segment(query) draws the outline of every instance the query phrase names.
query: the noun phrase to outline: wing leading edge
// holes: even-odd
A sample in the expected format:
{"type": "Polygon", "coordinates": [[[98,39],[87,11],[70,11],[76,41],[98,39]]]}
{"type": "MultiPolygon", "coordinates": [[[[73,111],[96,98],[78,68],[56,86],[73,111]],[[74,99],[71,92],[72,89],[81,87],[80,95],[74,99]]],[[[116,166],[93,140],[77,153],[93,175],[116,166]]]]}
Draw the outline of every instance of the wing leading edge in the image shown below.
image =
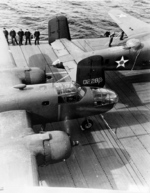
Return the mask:
{"type": "Polygon", "coordinates": [[[120,10],[116,9],[113,9],[108,13],[111,17],[119,26],[126,34],[128,37],[134,35],[140,34],[141,33],[145,33],[150,31],[150,25],[136,18],[133,18],[135,17],[128,15],[130,14],[125,13],[120,10]]]}

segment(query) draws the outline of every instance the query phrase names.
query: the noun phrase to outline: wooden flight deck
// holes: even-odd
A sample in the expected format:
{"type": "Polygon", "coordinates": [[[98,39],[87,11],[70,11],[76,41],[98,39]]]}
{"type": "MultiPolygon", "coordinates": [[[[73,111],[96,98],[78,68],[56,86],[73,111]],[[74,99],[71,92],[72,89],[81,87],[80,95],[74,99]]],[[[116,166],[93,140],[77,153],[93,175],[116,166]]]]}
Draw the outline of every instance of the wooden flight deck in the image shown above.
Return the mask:
{"type": "MultiPolygon", "coordinates": [[[[67,160],[63,162],[43,167],[39,167],[40,182],[41,186],[68,187],[80,187],[122,190],[138,190],[143,187],[150,187],[150,106],[150,70],[145,70],[143,71],[112,71],[106,72],[106,87],[110,88],[115,91],[119,96],[119,102],[111,111],[103,115],[104,116],[99,115],[91,117],[94,122],[93,128],[88,131],[81,131],[80,128],[81,119],[72,120],[67,122],[67,126],[63,122],[48,124],[46,128],[47,130],[60,129],[66,130],[66,126],[70,127],[73,140],[77,140],[80,142],[79,146],[74,147],[71,157],[67,160]]],[[[30,67],[36,66],[46,70],[48,72],[53,72],[64,71],[52,67],[52,62],[57,59],[57,54],[47,42],[42,42],[37,46],[33,45],[13,46],[9,46],[17,66],[30,67]]],[[[95,43],[89,39],[90,40],[83,40],[79,44],[78,40],[72,40],[76,45],[85,51],[100,49],[102,45],[108,46],[108,40],[104,38],[100,40],[95,38],[95,43]]],[[[54,78],[50,82],[55,82],[67,76],[63,73],[59,75],[54,74],[54,78]]],[[[70,81],[69,76],[62,81],[70,81]]]]}

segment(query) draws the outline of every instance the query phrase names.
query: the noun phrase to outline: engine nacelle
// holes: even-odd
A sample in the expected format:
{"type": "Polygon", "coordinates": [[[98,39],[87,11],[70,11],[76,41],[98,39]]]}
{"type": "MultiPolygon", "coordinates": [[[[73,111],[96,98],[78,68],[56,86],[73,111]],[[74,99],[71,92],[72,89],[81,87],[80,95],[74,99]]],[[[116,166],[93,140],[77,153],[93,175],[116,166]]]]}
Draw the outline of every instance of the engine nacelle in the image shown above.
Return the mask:
{"type": "Polygon", "coordinates": [[[47,132],[40,134],[35,134],[25,137],[25,142],[27,147],[34,153],[37,158],[37,163],[39,166],[44,165],[46,165],[56,163],[68,158],[71,154],[71,143],[70,138],[65,132],[61,131],[50,131],[52,132],[47,132]]]}
{"type": "MultiPolygon", "coordinates": [[[[50,164],[58,162],[68,158],[71,154],[71,146],[70,137],[64,132],[58,131],[54,131],[49,135],[51,135],[51,139],[49,140],[45,140],[43,144],[44,148],[45,156],[44,154],[43,161],[45,162],[44,164],[50,164]]],[[[43,163],[41,164],[43,165],[43,163]]]]}
{"type": "Polygon", "coordinates": [[[16,67],[18,68],[11,68],[5,69],[5,68],[0,70],[0,74],[1,78],[3,75],[4,77],[7,76],[9,77],[10,75],[15,77],[18,79],[20,79],[21,83],[24,84],[28,85],[33,84],[39,84],[44,83],[46,82],[46,78],[50,78],[50,76],[47,76],[46,72],[45,71],[41,69],[36,67],[22,68],[16,67]]]}
{"type": "Polygon", "coordinates": [[[25,76],[22,80],[23,83],[26,84],[34,84],[45,83],[46,81],[46,75],[44,71],[39,68],[33,67],[31,68],[30,68],[24,71],[25,75],[25,76]]]}

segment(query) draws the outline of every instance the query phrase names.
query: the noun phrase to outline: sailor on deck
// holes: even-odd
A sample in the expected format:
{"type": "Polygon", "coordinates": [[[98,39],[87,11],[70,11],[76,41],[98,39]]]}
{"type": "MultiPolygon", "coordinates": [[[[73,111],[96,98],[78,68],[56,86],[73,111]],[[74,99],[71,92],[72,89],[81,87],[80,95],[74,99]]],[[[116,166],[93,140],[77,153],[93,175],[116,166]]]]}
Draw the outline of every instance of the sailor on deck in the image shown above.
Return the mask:
{"type": "Polygon", "coordinates": [[[3,27],[3,32],[4,34],[8,44],[9,44],[8,37],[8,32],[5,27],[4,29],[3,27]]]}
{"type": "Polygon", "coordinates": [[[38,44],[39,44],[40,34],[40,33],[37,29],[34,33],[35,41],[35,45],[38,44]]]}
{"type": "Polygon", "coordinates": [[[27,29],[25,32],[25,37],[26,39],[25,44],[26,46],[28,41],[31,46],[31,32],[27,29]]]}
{"type": "Polygon", "coordinates": [[[19,32],[18,31],[19,41],[19,45],[24,45],[22,44],[24,33],[21,28],[19,32]]]}
{"type": "Polygon", "coordinates": [[[111,48],[111,45],[113,41],[114,35],[115,37],[115,32],[113,32],[110,36],[109,48],[110,46],[111,48]]]}
{"type": "Polygon", "coordinates": [[[10,32],[11,40],[11,41],[14,46],[16,42],[17,46],[18,44],[16,37],[16,32],[13,28],[10,32]]]}
{"type": "Polygon", "coordinates": [[[122,30],[120,38],[120,40],[123,40],[124,36],[124,31],[122,30]]]}

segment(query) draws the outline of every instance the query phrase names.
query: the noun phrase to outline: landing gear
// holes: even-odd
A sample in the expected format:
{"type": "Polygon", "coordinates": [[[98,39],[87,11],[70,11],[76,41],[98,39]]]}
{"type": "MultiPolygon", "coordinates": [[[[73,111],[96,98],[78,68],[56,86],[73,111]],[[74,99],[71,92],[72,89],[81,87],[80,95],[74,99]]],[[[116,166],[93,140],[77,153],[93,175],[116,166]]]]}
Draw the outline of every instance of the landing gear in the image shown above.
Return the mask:
{"type": "Polygon", "coordinates": [[[84,130],[88,130],[92,128],[93,124],[93,121],[91,119],[87,119],[83,121],[80,127],[82,131],[83,130],[84,132],[84,130]]]}

